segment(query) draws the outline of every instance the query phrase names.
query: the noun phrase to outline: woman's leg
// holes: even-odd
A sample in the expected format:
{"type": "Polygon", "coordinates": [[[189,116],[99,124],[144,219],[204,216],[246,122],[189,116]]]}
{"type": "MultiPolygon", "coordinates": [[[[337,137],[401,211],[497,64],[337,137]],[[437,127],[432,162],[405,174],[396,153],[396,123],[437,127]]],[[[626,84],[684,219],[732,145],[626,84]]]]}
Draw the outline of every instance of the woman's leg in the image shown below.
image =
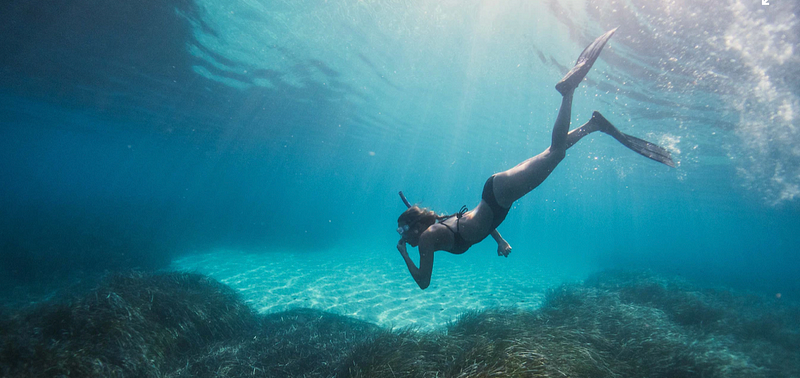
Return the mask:
{"type": "Polygon", "coordinates": [[[571,106],[571,93],[562,100],[562,107],[553,130],[552,143],[550,147],[540,154],[524,161],[513,168],[495,175],[493,190],[498,204],[506,208],[510,207],[513,202],[525,195],[544,181],[564,157],[566,150],[574,145],[583,137],[596,131],[600,131],[613,137],[627,147],[644,156],[671,167],[676,167],[667,150],[657,145],[621,132],[609,122],[598,112],[594,112],[591,119],[580,127],[566,133],[564,131],[569,127],[569,116],[570,110],[565,108],[571,106]]]}
{"type": "Polygon", "coordinates": [[[512,203],[526,194],[543,182],[565,156],[567,149],[576,143],[583,137],[600,129],[599,124],[594,117],[588,122],[579,128],[569,131],[572,100],[572,91],[563,96],[561,106],[553,129],[551,146],[543,152],[522,162],[513,168],[495,175],[494,182],[494,193],[498,203],[502,206],[508,208],[512,203]]]}
{"type": "Polygon", "coordinates": [[[573,93],[593,65],[606,43],[617,29],[613,29],[599,37],[583,50],[575,65],[562,80],[557,83],[556,88],[562,95],[562,103],[553,128],[551,146],[542,153],[524,161],[512,169],[496,174],[494,180],[494,195],[499,205],[508,208],[512,203],[532,190],[544,181],[564,157],[568,147],[575,144],[582,137],[596,130],[592,126],[588,126],[594,118],[590,122],[571,133],[569,131],[573,93]]]}
{"type": "Polygon", "coordinates": [[[544,181],[564,157],[566,150],[574,145],[583,137],[596,131],[600,131],[613,137],[631,150],[651,159],[671,167],[675,167],[670,153],[665,149],[657,145],[621,132],[609,122],[598,112],[594,112],[591,119],[583,125],[565,134],[564,132],[569,126],[569,109],[565,110],[564,107],[571,105],[571,94],[562,100],[562,107],[553,130],[552,145],[545,151],[521,163],[509,170],[496,174],[493,187],[496,200],[502,206],[508,208],[512,203],[526,194],[544,181]],[[567,117],[565,122],[563,116],[567,117]]]}

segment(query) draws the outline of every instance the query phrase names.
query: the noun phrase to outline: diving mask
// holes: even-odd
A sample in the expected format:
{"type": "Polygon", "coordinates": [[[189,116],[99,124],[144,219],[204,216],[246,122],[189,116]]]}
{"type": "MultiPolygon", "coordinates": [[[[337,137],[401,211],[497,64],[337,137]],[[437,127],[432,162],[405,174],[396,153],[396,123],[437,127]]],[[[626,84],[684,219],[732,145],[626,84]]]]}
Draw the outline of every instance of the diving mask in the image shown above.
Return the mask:
{"type": "Polygon", "coordinates": [[[402,236],[404,236],[405,232],[407,232],[409,229],[409,224],[408,226],[407,224],[397,228],[397,232],[402,236]]]}

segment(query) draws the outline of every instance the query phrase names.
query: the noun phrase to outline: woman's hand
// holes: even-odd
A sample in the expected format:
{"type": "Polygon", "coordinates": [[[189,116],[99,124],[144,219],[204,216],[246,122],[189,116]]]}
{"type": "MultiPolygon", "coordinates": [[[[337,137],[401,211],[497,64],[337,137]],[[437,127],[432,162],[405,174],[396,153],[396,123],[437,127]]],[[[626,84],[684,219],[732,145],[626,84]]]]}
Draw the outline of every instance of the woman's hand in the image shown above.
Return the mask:
{"type": "Polygon", "coordinates": [[[397,248],[401,255],[405,257],[406,256],[408,255],[406,247],[406,242],[402,239],[398,242],[397,247],[397,248]]]}
{"type": "Polygon", "coordinates": [[[512,248],[506,240],[501,236],[499,232],[496,229],[491,232],[491,236],[494,238],[498,245],[498,256],[502,256],[507,257],[510,253],[512,248]]]}
{"type": "Polygon", "coordinates": [[[507,257],[511,252],[512,248],[508,243],[503,240],[498,242],[498,248],[497,253],[498,251],[498,256],[502,256],[507,257]]]}

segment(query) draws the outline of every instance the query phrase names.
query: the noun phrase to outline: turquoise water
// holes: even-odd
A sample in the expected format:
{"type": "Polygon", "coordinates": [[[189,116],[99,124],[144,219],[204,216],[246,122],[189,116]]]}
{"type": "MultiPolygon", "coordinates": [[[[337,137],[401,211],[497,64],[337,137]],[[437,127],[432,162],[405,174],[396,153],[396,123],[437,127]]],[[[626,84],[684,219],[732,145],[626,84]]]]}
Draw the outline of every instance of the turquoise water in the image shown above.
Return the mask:
{"type": "MultiPolygon", "coordinates": [[[[10,2],[0,6],[0,183],[0,241],[4,278],[15,287],[33,286],[135,268],[164,269],[175,259],[219,250],[296,254],[298,259],[313,253],[391,256],[400,274],[408,275],[396,250],[396,218],[405,209],[396,193],[402,189],[411,201],[447,213],[477,205],[486,178],[546,149],[561,97],[553,88],[588,42],[610,28],[621,27],[575,95],[572,124],[577,127],[598,109],[622,131],[658,143],[671,151],[678,166],[674,170],[638,156],[605,135],[593,134],[568,151],[568,156],[544,184],[516,203],[499,230],[514,248],[508,264],[544,262],[556,277],[607,268],[643,268],[786,297],[799,295],[800,201],[800,74],[798,70],[798,8],[795,2],[772,0],[768,6],[755,1],[543,1],[241,1],[195,0],[96,5],[91,2],[10,2]]],[[[493,241],[474,246],[468,254],[496,260],[493,241]]],[[[449,278],[434,271],[433,286],[449,278]]]]}

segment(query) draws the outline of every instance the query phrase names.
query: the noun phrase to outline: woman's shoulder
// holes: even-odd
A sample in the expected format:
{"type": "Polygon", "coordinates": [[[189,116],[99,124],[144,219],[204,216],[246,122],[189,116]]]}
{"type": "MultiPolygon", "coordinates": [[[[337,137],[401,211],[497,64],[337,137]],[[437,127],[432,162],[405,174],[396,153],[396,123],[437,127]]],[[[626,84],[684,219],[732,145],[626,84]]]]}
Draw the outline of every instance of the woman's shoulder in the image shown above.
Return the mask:
{"type": "Polygon", "coordinates": [[[437,250],[447,246],[448,244],[452,242],[452,233],[448,227],[444,224],[440,223],[435,223],[429,227],[421,236],[421,241],[425,238],[425,242],[437,250]]]}
{"type": "Polygon", "coordinates": [[[426,233],[430,233],[432,235],[437,235],[448,231],[448,227],[443,223],[447,221],[448,220],[443,220],[432,225],[427,228],[426,233]]]}

